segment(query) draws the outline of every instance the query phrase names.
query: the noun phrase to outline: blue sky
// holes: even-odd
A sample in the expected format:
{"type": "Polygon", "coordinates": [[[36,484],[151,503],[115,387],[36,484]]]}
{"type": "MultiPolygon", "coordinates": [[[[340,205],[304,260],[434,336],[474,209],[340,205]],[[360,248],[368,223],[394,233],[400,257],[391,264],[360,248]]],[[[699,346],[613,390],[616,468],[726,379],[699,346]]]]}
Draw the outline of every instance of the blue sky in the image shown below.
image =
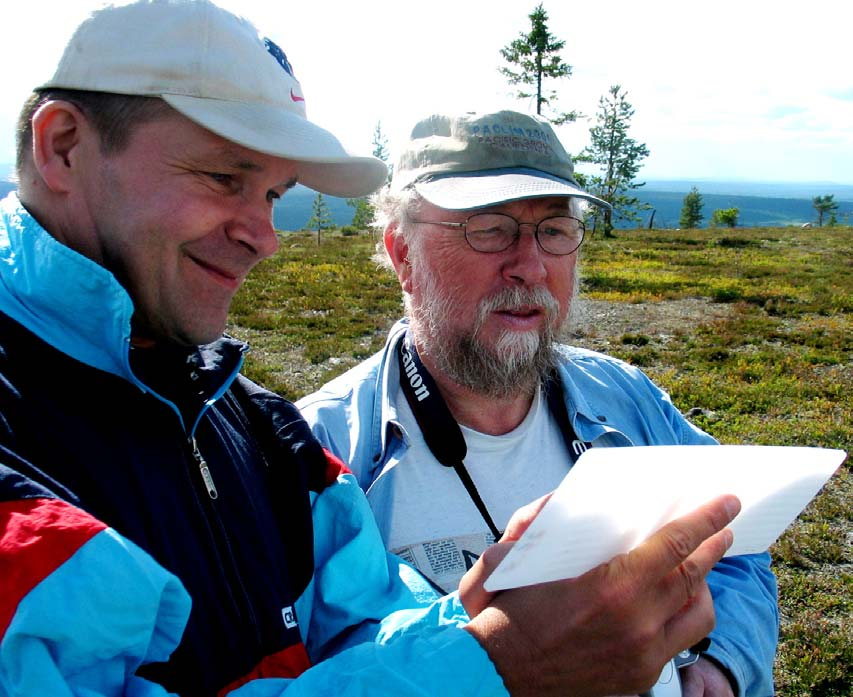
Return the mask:
{"type": "MultiPolygon", "coordinates": [[[[635,111],[630,134],[651,150],[639,178],[705,179],[853,183],[853,72],[849,55],[851,25],[835,0],[790,1],[738,0],[568,2],[544,0],[551,32],[567,42],[562,58],[575,68],[571,79],[551,84],[560,91],[559,105],[594,117],[600,97],[614,84],[622,84],[635,111]]],[[[265,0],[220,0],[221,4],[244,13],[285,50],[303,86],[310,118],[334,131],[352,150],[369,152],[376,123],[381,123],[393,156],[416,120],[432,112],[509,108],[531,112],[532,104],[517,100],[496,68],[504,64],[498,51],[530,26],[527,16],[537,3],[533,0],[431,0],[430,4],[391,0],[280,2],[265,0]]],[[[87,12],[101,5],[97,0],[30,0],[0,7],[0,63],[4,68],[4,98],[0,107],[0,164],[14,160],[13,128],[18,109],[32,87],[49,74],[70,31],[87,12]]],[[[591,120],[561,127],[559,134],[569,151],[578,152],[587,142],[591,120]]]]}

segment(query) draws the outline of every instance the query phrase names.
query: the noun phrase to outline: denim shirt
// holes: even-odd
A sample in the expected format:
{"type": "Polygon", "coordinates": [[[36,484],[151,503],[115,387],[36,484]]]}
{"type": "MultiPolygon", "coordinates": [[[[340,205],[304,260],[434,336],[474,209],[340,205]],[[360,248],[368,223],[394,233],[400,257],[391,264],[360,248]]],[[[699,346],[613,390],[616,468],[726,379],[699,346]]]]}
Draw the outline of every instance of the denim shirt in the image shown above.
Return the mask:
{"type": "MultiPolygon", "coordinates": [[[[622,447],[649,445],[715,445],[718,441],[689,422],[672,403],[668,395],[638,369],[622,361],[582,348],[559,346],[559,369],[569,418],[578,438],[597,447],[622,447]]],[[[319,440],[350,467],[365,492],[384,467],[392,465],[412,448],[427,448],[418,434],[405,433],[398,417],[399,371],[395,348],[409,326],[405,318],[393,325],[384,349],[296,403],[319,440]]],[[[714,601],[717,621],[707,655],[726,668],[737,685],[739,695],[761,697],[774,694],[772,671],[778,637],[778,612],[776,579],[770,568],[770,555],[766,553],[723,558],[709,574],[708,581],[714,601]]],[[[427,451],[417,457],[431,457],[427,451]]]]}

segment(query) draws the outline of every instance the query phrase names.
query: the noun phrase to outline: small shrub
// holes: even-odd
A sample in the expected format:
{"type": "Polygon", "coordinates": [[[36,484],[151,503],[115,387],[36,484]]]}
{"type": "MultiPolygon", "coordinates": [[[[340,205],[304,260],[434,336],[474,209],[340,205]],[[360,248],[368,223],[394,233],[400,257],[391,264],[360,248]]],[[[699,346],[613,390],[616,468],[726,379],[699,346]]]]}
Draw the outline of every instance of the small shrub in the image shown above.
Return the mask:
{"type": "Polygon", "coordinates": [[[726,287],[722,288],[717,288],[712,291],[712,301],[720,303],[732,303],[743,299],[743,295],[738,289],[731,287],[726,287]]]}
{"type": "Polygon", "coordinates": [[[629,334],[631,333],[622,335],[620,342],[625,345],[644,346],[651,342],[649,337],[643,334],[629,334]]]}
{"type": "Polygon", "coordinates": [[[755,247],[760,246],[760,242],[756,240],[745,238],[722,237],[715,241],[716,246],[726,248],[734,248],[739,249],[749,247],[755,247]]]}

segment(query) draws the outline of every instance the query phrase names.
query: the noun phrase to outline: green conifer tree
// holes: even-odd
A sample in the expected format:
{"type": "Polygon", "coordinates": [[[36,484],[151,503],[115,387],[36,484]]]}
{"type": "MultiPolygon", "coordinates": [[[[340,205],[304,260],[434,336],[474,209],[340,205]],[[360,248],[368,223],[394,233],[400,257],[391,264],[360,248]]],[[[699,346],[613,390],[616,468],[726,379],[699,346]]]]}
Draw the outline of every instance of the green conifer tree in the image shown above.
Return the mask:
{"type": "MultiPolygon", "coordinates": [[[[367,230],[370,226],[374,217],[374,209],[368,197],[362,197],[347,199],[347,204],[351,207],[355,209],[352,221],[351,226],[357,230],[367,230]]],[[[388,145],[387,138],[384,134],[381,128],[381,122],[377,122],[373,137],[373,141],[374,148],[372,154],[387,164],[389,157],[388,145]]],[[[386,183],[390,182],[391,176],[391,168],[389,165],[389,171],[386,183]]]]}
{"type": "Polygon", "coordinates": [[[832,213],[839,208],[839,204],[834,201],[834,195],[831,194],[823,196],[818,196],[813,199],[813,206],[818,214],[818,226],[822,228],[824,215],[828,213],[832,213]]]}
{"type": "Polygon", "coordinates": [[[565,46],[565,41],[558,39],[549,32],[547,24],[548,16],[541,2],[529,16],[531,27],[529,34],[522,32],[516,40],[500,50],[501,55],[512,67],[502,67],[498,70],[508,81],[510,85],[522,85],[527,87],[519,89],[516,95],[519,99],[536,98],[536,113],[556,125],[574,121],[582,114],[576,111],[560,112],[555,107],[556,91],[550,90],[546,92],[543,83],[545,79],[571,78],[572,66],[562,60],[560,53],[565,46]],[[527,91],[533,87],[535,91],[527,91]]]}
{"type": "Polygon", "coordinates": [[[317,193],[312,204],[312,215],[307,224],[308,228],[317,230],[317,244],[321,245],[321,235],[322,231],[333,227],[333,221],[329,207],[321,193],[317,193]]]}
{"type": "Polygon", "coordinates": [[[694,229],[699,227],[703,217],[702,212],[702,208],[703,204],[702,197],[697,188],[693,186],[689,193],[685,195],[679,221],[679,227],[683,229],[694,229]]]}
{"type": "Polygon", "coordinates": [[[634,111],[620,85],[613,85],[607,94],[600,99],[596,125],[590,129],[590,144],[575,158],[577,162],[588,162],[599,166],[602,174],[584,176],[585,186],[612,206],[613,210],[595,209],[593,216],[596,228],[600,218],[603,220],[603,232],[605,236],[612,236],[614,214],[619,219],[636,222],[642,220],[637,212],[650,207],[629,193],[645,184],[634,181],[643,160],[650,153],[645,144],[639,143],[627,134],[634,111]]]}

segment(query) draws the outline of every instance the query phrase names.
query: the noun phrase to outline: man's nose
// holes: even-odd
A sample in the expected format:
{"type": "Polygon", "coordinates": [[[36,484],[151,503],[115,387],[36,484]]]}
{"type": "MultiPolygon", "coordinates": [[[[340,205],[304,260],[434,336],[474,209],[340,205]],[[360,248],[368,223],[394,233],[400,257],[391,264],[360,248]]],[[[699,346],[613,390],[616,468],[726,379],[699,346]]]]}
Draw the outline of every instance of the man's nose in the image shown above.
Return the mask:
{"type": "Polygon", "coordinates": [[[530,223],[520,223],[518,235],[514,244],[508,249],[509,257],[504,267],[504,273],[507,278],[523,285],[533,285],[543,282],[547,274],[543,256],[547,253],[539,246],[535,232],[537,227],[530,223]]]}
{"type": "Polygon", "coordinates": [[[273,223],[273,208],[266,200],[263,205],[248,202],[240,208],[235,220],[229,228],[229,236],[252,250],[255,255],[262,259],[272,255],[277,251],[279,243],[273,223]]]}

